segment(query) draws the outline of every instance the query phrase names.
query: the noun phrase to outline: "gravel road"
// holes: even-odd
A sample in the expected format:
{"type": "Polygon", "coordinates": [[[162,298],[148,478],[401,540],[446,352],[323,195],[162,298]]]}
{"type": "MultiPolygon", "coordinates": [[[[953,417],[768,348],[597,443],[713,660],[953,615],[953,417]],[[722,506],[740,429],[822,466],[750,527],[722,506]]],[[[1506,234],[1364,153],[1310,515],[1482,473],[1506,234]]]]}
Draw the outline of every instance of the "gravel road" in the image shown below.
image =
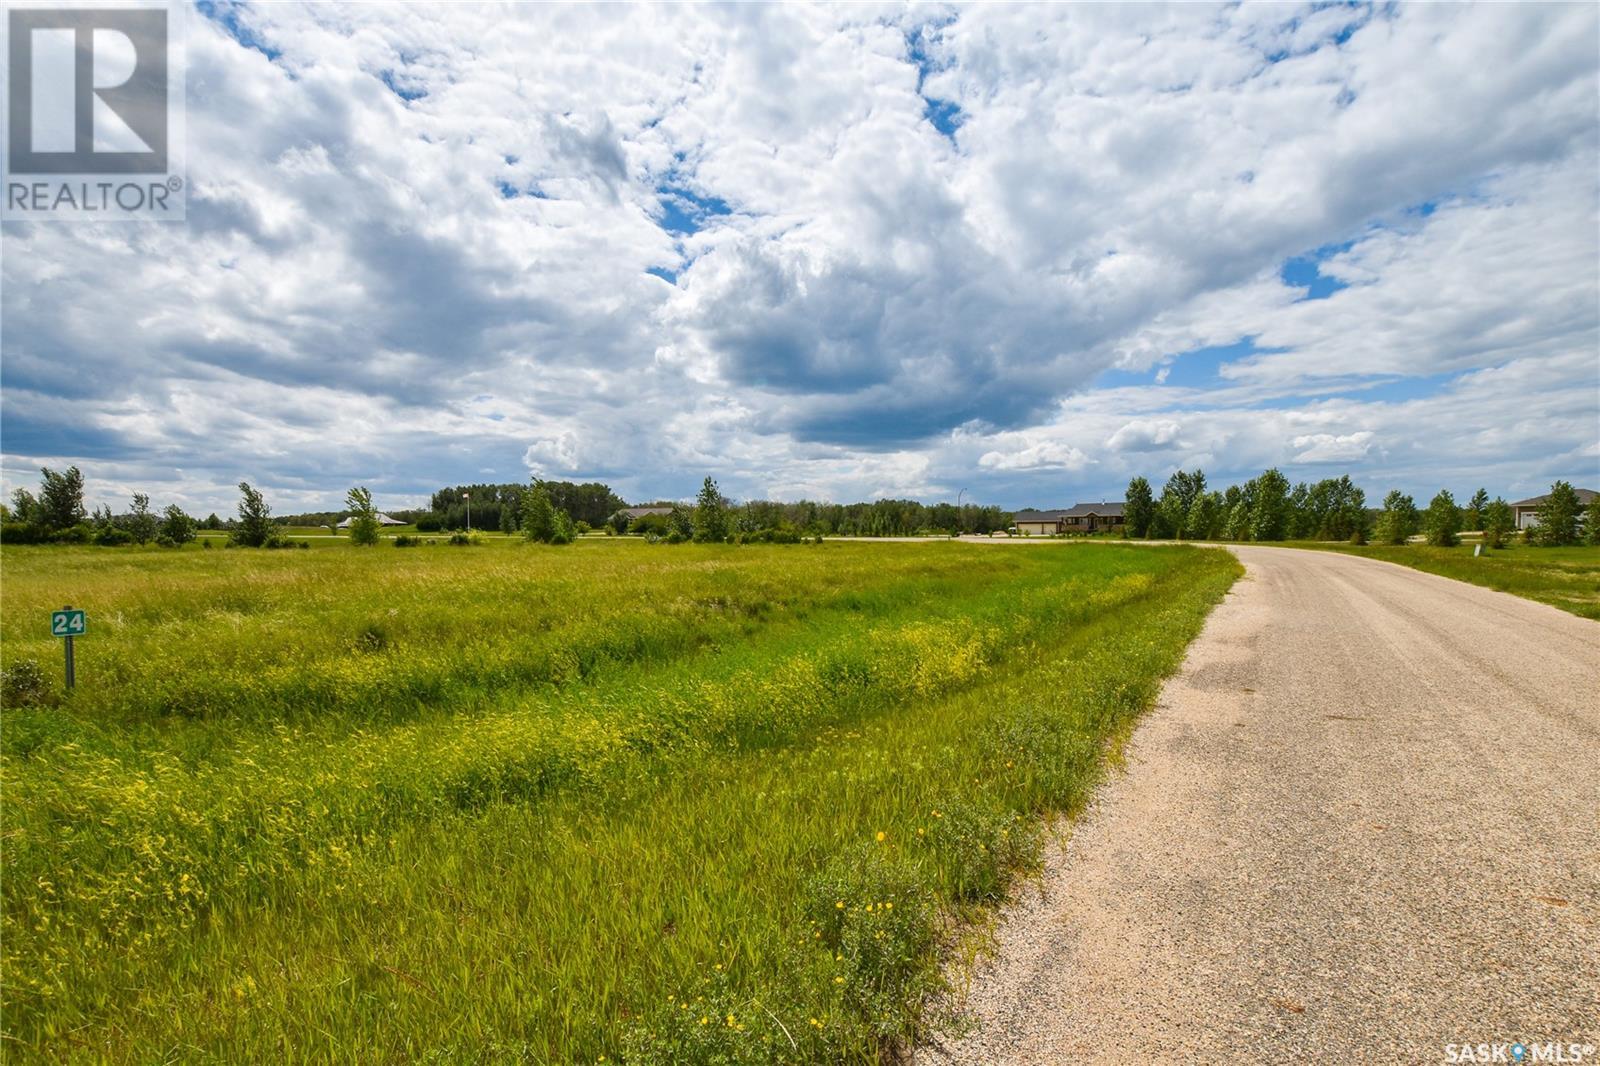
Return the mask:
{"type": "Polygon", "coordinates": [[[1126,772],[1116,775],[999,922],[994,957],[977,969],[966,1002],[975,1026],[967,1036],[917,1050],[919,1063],[1205,1062],[1330,1060],[1445,1061],[1447,1044],[1572,1042],[1600,1047],[1600,625],[1531,601],[1388,564],[1329,552],[1237,547],[1248,572],[1217,610],[1127,747],[1126,772]]]}

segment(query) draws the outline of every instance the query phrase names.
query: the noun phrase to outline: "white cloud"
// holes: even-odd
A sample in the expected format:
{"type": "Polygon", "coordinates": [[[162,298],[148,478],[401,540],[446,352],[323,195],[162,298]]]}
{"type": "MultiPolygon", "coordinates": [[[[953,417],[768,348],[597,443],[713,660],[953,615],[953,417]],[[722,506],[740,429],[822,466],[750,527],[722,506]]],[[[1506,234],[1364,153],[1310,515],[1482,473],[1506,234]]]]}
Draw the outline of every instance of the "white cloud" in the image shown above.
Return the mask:
{"type": "Polygon", "coordinates": [[[1029,470],[1078,470],[1089,462],[1088,457],[1076,447],[1060,442],[1041,442],[1013,451],[989,451],[980,456],[978,465],[985,469],[1006,471],[1029,470]]]}
{"type": "Polygon", "coordinates": [[[637,497],[686,494],[710,471],[737,495],[970,495],[1015,504],[1111,492],[1154,462],[1250,473],[1266,464],[1337,463],[1412,487],[1467,475],[1535,485],[1559,474],[1589,481],[1600,408],[1596,9],[1585,5],[1405,6],[1395,9],[1110,6],[913,8],[252,5],[231,10],[273,59],[196,13],[190,19],[188,225],[3,227],[3,480],[8,491],[44,463],[79,462],[106,498],[138,487],[206,510],[226,507],[241,476],[265,484],[282,507],[333,503],[358,479],[401,503],[462,477],[593,476],[637,497]],[[1283,260],[1320,248],[1322,274],[1348,286],[1316,301],[1278,279],[1283,260]],[[1185,352],[1249,338],[1258,350],[1211,371],[1185,352]],[[953,138],[928,121],[929,97],[960,108],[953,138]],[[1102,373],[1156,369],[1155,386],[1123,387],[1102,373]],[[919,73],[906,39],[919,26],[931,66],[919,73]]]}
{"type": "Polygon", "coordinates": [[[1106,447],[1112,451],[1129,451],[1136,452],[1161,450],[1177,444],[1180,427],[1176,421],[1164,419],[1160,420],[1136,420],[1125,423],[1106,441],[1106,447]]]}
{"type": "Polygon", "coordinates": [[[1300,450],[1293,458],[1294,462],[1307,464],[1340,462],[1353,463],[1364,459],[1372,451],[1374,435],[1371,431],[1360,431],[1342,435],[1323,433],[1300,435],[1293,438],[1292,447],[1300,450]]]}

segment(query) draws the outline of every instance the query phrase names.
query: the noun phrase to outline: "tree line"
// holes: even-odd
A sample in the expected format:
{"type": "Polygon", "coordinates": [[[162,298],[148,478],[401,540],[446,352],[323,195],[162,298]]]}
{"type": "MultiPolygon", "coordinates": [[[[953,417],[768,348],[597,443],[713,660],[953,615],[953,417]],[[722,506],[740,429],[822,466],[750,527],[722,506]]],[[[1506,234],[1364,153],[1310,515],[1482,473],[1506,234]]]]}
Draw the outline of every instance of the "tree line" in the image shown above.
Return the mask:
{"type": "MultiPolygon", "coordinates": [[[[1365,493],[1346,476],[1292,485],[1276,467],[1242,484],[1207,492],[1204,471],[1178,471],[1169,478],[1158,498],[1144,476],[1130,480],[1124,504],[1124,537],[1139,539],[1182,539],[1248,541],[1315,540],[1403,544],[1420,533],[1429,544],[1448,547],[1457,544],[1462,530],[1481,530],[1487,547],[1502,547],[1516,531],[1513,509],[1503,498],[1490,499],[1485,489],[1479,488],[1462,507],[1449,490],[1440,490],[1423,510],[1412,497],[1395,489],[1387,494],[1380,509],[1367,508],[1365,493]]],[[[1523,532],[1525,542],[1547,546],[1600,543],[1600,496],[1584,509],[1571,483],[1557,481],[1538,511],[1538,524],[1523,532]]]]}
{"type": "MultiPolygon", "coordinates": [[[[174,503],[159,511],[153,509],[148,494],[133,493],[127,513],[114,515],[108,506],[97,507],[91,514],[84,506],[84,476],[75,465],[62,472],[41,467],[41,483],[37,494],[20,487],[13,492],[9,505],[0,505],[0,541],[7,543],[93,543],[107,546],[154,543],[174,548],[193,540],[202,524],[174,503]]],[[[214,515],[207,521],[218,521],[214,515]]]]}

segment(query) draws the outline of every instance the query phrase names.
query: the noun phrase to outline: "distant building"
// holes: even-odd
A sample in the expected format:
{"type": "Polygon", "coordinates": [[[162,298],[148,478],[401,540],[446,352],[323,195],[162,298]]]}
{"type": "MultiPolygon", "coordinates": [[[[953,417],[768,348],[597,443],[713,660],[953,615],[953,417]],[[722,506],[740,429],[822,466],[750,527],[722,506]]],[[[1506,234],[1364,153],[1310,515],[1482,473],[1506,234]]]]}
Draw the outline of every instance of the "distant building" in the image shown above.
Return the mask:
{"type": "MultiPolygon", "coordinates": [[[[1515,519],[1515,528],[1526,529],[1538,524],[1537,510],[1550,498],[1548,494],[1516,502],[1511,504],[1515,519]]],[[[1595,499],[1597,491],[1589,489],[1575,489],[1575,494],[1581,507],[1586,507],[1595,499]]]]}
{"type": "Polygon", "coordinates": [[[673,508],[669,506],[642,506],[640,507],[628,507],[620,509],[616,513],[626,516],[629,522],[648,515],[667,515],[671,513],[673,508]]]}
{"type": "Polygon", "coordinates": [[[1125,523],[1124,502],[1079,503],[1068,509],[1043,511],[1027,510],[1017,512],[1014,516],[1014,523],[1019,533],[1034,535],[1049,535],[1067,533],[1088,533],[1120,527],[1125,523]]]}
{"type": "MultiPolygon", "coordinates": [[[[402,526],[408,523],[395,519],[383,513],[378,513],[376,516],[380,526],[402,526]]],[[[337,529],[346,529],[351,527],[355,520],[353,516],[346,518],[337,524],[337,529]]]]}

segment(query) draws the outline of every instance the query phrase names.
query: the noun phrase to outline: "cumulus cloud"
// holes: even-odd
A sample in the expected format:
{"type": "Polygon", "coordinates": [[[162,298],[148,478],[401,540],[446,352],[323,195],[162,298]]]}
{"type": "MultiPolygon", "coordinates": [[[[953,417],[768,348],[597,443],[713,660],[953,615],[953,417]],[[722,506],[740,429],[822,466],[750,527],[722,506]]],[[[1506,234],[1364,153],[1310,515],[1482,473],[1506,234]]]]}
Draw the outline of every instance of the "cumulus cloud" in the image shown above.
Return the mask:
{"type": "Polygon", "coordinates": [[[1106,442],[1106,447],[1113,451],[1122,452],[1126,451],[1141,452],[1161,450],[1177,444],[1180,427],[1177,422],[1169,419],[1156,420],[1136,420],[1128,422],[1116,430],[1106,442]]]}
{"type": "Polygon", "coordinates": [[[1358,462],[1372,451],[1374,435],[1371,431],[1359,431],[1354,433],[1341,435],[1322,433],[1301,435],[1293,438],[1292,447],[1301,450],[1292,458],[1295,463],[1308,463],[1358,462]]]}
{"type": "Polygon", "coordinates": [[[1060,442],[1042,442],[1012,451],[989,451],[980,456],[978,464],[981,468],[1004,471],[1053,469],[1058,470],[1073,470],[1081,468],[1089,462],[1088,457],[1076,447],[1060,442]]]}
{"type": "Polygon", "coordinates": [[[603,477],[634,497],[686,495],[710,472],[734,495],[972,495],[1016,505],[1116,494],[1128,475],[1198,464],[1221,476],[1331,463],[1415,490],[1459,476],[1533,488],[1559,475],[1592,482],[1600,407],[1600,138],[1593,6],[1209,7],[513,7],[248,4],[211,7],[189,18],[189,221],[183,225],[5,225],[0,298],[0,475],[8,491],[46,463],[79,462],[100,499],[142,488],[201,510],[226,507],[241,476],[268,486],[280,508],[332,505],[357,480],[396,507],[463,477],[603,477]]]}

